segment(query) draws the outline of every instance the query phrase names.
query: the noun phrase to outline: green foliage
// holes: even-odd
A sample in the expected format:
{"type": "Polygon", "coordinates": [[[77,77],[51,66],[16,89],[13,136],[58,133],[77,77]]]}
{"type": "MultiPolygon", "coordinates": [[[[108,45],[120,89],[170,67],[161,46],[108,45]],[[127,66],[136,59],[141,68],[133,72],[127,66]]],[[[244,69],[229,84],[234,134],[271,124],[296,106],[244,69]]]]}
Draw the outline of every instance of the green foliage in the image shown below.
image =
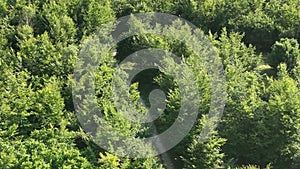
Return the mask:
{"type": "Polygon", "coordinates": [[[300,64],[300,56],[299,45],[296,39],[282,38],[284,39],[281,39],[272,46],[272,50],[269,56],[269,61],[270,65],[276,68],[282,63],[285,63],[287,66],[288,71],[292,73],[291,71],[300,64]]]}
{"type": "MultiPolygon", "coordinates": [[[[262,169],[258,166],[254,165],[246,165],[245,167],[245,165],[241,167],[237,167],[234,169],[262,169]]],[[[264,169],[269,169],[272,167],[269,165],[264,169]]],[[[230,167],[229,166],[229,168],[230,168],[230,167]]]]}
{"type": "Polygon", "coordinates": [[[174,14],[174,13],[176,10],[178,2],[177,2],[173,0],[158,1],[156,0],[133,0],[135,1],[127,0],[114,0],[116,1],[112,1],[112,7],[116,13],[117,17],[120,17],[128,15],[131,13],[146,12],[161,12],[174,14]]]}
{"type": "Polygon", "coordinates": [[[226,27],[225,29],[224,27],[221,34],[218,38],[218,40],[215,40],[214,43],[218,49],[219,50],[219,54],[223,61],[223,65],[225,65],[225,70],[227,65],[230,66],[234,67],[234,69],[241,71],[250,71],[255,69],[262,61],[262,56],[256,54],[255,49],[256,48],[251,45],[247,46],[242,42],[242,40],[244,36],[243,34],[233,33],[227,33],[226,27]]]}
{"type": "Polygon", "coordinates": [[[194,132],[195,132],[191,142],[187,149],[187,153],[186,154],[183,158],[184,164],[184,168],[192,169],[193,168],[197,169],[199,168],[203,168],[212,169],[219,168],[223,166],[223,159],[224,155],[221,151],[221,146],[225,143],[226,139],[220,138],[218,135],[217,131],[214,131],[206,142],[201,142],[197,136],[198,135],[199,135],[203,126],[203,124],[207,121],[205,116],[202,117],[200,125],[197,125],[197,127],[194,132]]]}
{"type": "MultiPolygon", "coordinates": [[[[116,51],[117,55],[107,54],[94,75],[98,108],[109,125],[116,130],[110,134],[118,133],[122,135],[142,138],[163,132],[173,124],[178,115],[182,102],[178,84],[187,84],[159,71],[150,70],[142,73],[135,77],[130,86],[126,86],[114,76],[115,65],[129,55],[142,49],[153,48],[165,49],[179,56],[191,69],[196,79],[198,90],[202,99],[196,103],[200,105],[197,122],[187,136],[176,146],[164,154],[169,157],[175,168],[229,168],[246,169],[269,168],[279,169],[283,168],[300,169],[300,61],[299,43],[300,37],[300,0],[184,0],[180,1],[136,0],[74,0],[70,1],[60,0],[0,0],[0,169],[17,168],[103,168],[117,169],[138,168],[142,169],[165,168],[161,163],[166,163],[162,156],[150,158],[137,158],[121,157],[107,152],[93,142],[79,125],[74,109],[72,97],[72,82],[75,60],[87,40],[107,23],[125,15],[142,12],[162,12],[176,15],[186,19],[202,29],[216,48],[224,66],[226,76],[227,102],[221,122],[206,142],[201,142],[198,137],[201,132],[211,105],[211,83],[213,79],[209,76],[204,64],[186,44],[170,38],[146,33],[127,38],[109,52],[116,51]],[[129,104],[117,95],[112,96],[113,90],[112,81],[116,82],[120,90],[128,91],[128,98],[133,104],[132,113],[145,114],[145,107],[140,103],[140,99],[144,100],[147,107],[149,103],[148,97],[151,90],[162,89],[166,94],[167,107],[164,113],[151,124],[134,123],[123,116],[113,100],[123,101],[124,105],[129,104]]],[[[100,126],[93,131],[99,139],[105,128],[100,126]]],[[[147,23],[137,23],[134,19],[131,23],[134,28],[140,28],[147,23]]],[[[180,24],[182,35],[192,34],[180,24]]],[[[146,153],[153,153],[150,147],[139,147],[146,153]]],[[[92,79],[87,76],[77,83],[83,83],[92,79]]],[[[136,145],[136,141],[126,140],[131,147],[136,145]]],[[[97,118],[87,122],[92,125],[97,122],[97,118]]],[[[176,34],[170,28],[168,34],[176,34]]],[[[97,51],[94,56],[97,60],[97,51]]],[[[172,70],[178,70],[175,66],[172,70]]]]}
{"type": "Polygon", "coordinates": [[[293,79],[289,77],[285,66],[280,66],[279,80],[268,79],[268,82],[265,84],[261,81],[252,73],[248,73],[243,75],[247,79],[242,79],[235,76],[234,79],[238,78],[238,83],[234,82],[228,84],[229,86],[233,86],[236,88],[229,88],[228,93],[230,95],[223,119],[224,125],[220,125],[220,130],[221,136],[227,139],[223,149],[230,158],[234,157],[238,159],[238,163],[247,164],[256,163],[262,166],[265,166],[270,163],[274,164],[274,168],[280,168],[288,166],[292,168],[298,168],[297,144],[298,136],[296,136],[299,131],[298,122],[299,117],[298,107],[299,95],[297,85],[293,79]],[[256,154],[258,150],[260,153],[256,154]]]}
{"type": "Polygon", "coordinates": [[[256,161],[264,160],[267,158],[263,155],[256,154],[258,148],[261,152],[264,146],[265,145],[261,144],[265,140],[260,140],[264,136],[263,129],[264,122],[261,121],[261,117],[264,117],[264,106],[265,104],[261,97],[263,96],[261,92],[264,88],[260,79],[253,73],[247,72],[243,73],[237,72],[233,69],[227,74],[228,80],[227,87],[228,98],[227,102],[222,119],[222,123],[219,127],[220,132],[221,136],[227,139],[223,149],[229,157],[234,157],[240,160],[237,162],[244,164],[252,163],[256,161]]]}
{"type": "Polygon", "coordinates": [[[98,160],[100,164],[100,169],[123,169],[128,167],[129,163],[129,159],[124,160],[124,162],[120,163],[120,159],[116,156],[108,153],[105,154],[107,155],[105,155],[101,153],[100,154],[100,159],[98,160]]]}
{"type": "Polygon", "coordinates": [[[43,7],[41,15],[47,24],[44,29],[50,34],[51,39],[53,39],[53,41],[57,43],[61,43],[65,46],[68,44],[74,43],[75,41],[76,29],[74,21],[68,16],[67,5],[64,1],[49,1],[49,3],[43,4],[43,7]]]}
{"type": "Polygon", "coordinates": [[[275,21],[274,25],[279,32],[279,37],[284,38],[284,37],[295,38],[299,40],[300,33],[299,28],[299,23],[298,21],[300,17],[299,10],[300,5],[298,0],[292,0],[288,1],[284,0],[270,0],[265,6],[265,10],[268,15],[275,21]]]}
{"type": "Polygon", "coordinates": [[[77,35],[76,37],[78,42],[79,42],[87,36],[95,32],[96,31],[103,25],[114,20],[115,18],[115,14],[111,7],[111,2],[108,0],[88,0],[84,1],[80,0],[76,0],[72,1],[62,1],[66,4],[69,16],[70,16],[75,23],[77,30],[77,35]]]}
{"type": "Polygon", "coordinates": [[[11,71],[7,70],[1,73],[1,80],[0,84],[1,96],[1,104],[0,102],[1,111],[0,109],[1,114],[0,118],[1,122],[1,127],[0,129],[1,133],[1,137],[8,138],[12,138],[16,136],[20,133],[23,134],[26,127],[21,127],[20,124],[27,119],[30,114],[29,110],[33,104],[34,93],[31,88],[26,82],[29,76],[27,72],[22,72],[15,74],[11,71]]]}
{"type": "Polygon", "coordinates": [[[84,25],[86,33],[90,34],[91,33],[99,29],[102,24],[103,26],[103,24],[113,20],[114,18],[114,13],[112,9],[110,7],[110,1],[106,0],[107,1],[97,0],[93,0],[84,2],[87,3],[87,7],[85,10],[81,10],[81,11],[83,14],[84,25]]]}
{"type": "Polygon", "coordinates": [[[91,168],[92,166],[74,145],[73,142],[76,133],[65,130],[68,124],[64,109],[63,99],[60,95],[59,84],[55,78],[51,78],[41,90],[34,91],[28,83],[30,75],[25,72],[14,73],[11,71],[7,70],[2,73],[2,80],[0,84],[1,94],[0,114],[1,124],[0,133],[1,137],[0,142],[0,164],[1,168],[59,168],[63,167],[68,168],[91,168]]]}
{"type": "Polygon", "coordinates": [[[227,86],[227,102],[222,119],[222,122],[219,126],[219,132],[222,138],[226,138],[227,140],[225,144],[222,148],[228,159],[235,158],[239,164],[245,164],[258,163],[262,165],[267,165],[270,161],[262,154],[265,145],[263,139],[264,122],[260,119],[265,116],[265,103],[263,99],[263,92],[265,88],[263,77],[260,76],[256,70],[256,67],[262,62],[261,55],[257,55],[254,48],[251,46],[248,47],[242,43],[242,35],[233,33],[228,36],[225,29],[218,40],[215,40],[221,57],[225,66],[227,86]],[[260,150],[260,154],[257,154],[257,150],[260,150]],[[267,160],[263,162],[260,160],[267,160]]]}
{"type": "Polygon", "coordinates": [[[299,8],[299,1],[295,0],[290,1],[280,0],[279,1],[275,0],[268,1],[264,0],[206,0],[197,1],[191,0],[183,1],[179,4],[176,12],[183,17],[200,27],[206,31],[220,32],[223,27],[227,27],[232,31],[245,32],[245,36],[244,41],[248,44],[254,44],[260,51],[270,51],[270,46],[280,38],[287,37],[294,37],[299,39],[299,25],[297,21],[299,18],[299,12],[297,12],[299,8]]]}
{"type": "Polygon", "coordinates": [[[287,69],[287,65],[279,65],[279,79],[275,81],[275,80],[270,79],[269,83],[270,85],[267,90],[269,94],[268,104],[266,108],[268,112],[268,118],[265,123],[270,133],[268,134],[270,138],[268,142],[270,148],[271,149],[267,152],[274,156],[274,168],[280,168],[284,167],[295,168],[299,168],[299,154],[296,152],[299,152],[299,132],[300,128],[299,123],[299,118],[300,114],[299,110],[299,96],[300,98],[299,89],[296,83],[293,79],[288,76],[287,69]]]}
{"type": "MultiPolygon", "coordinates": [[[[81,156],[79,151],[70,143],[62,142],[58,140],[55,135],[60,134],[57,132],[53,132],[53,128],[49,131],[43,131],[35,134],[41,135],[45,132],[51,134],[46,136],[47,140],[41,141],[34,139],[30,138],[23,141],[17,140],[13,140],[9,141],[1,139],[0,154],[0,166],[3,168],[51,168],[92,168],[92,166],[85,158],[81,156]]],[[[65,133],[59,136],[65,137],[66,135],[65,133]]]]}
{"type": "Polygon", "coordinates": [[[24,68],[28,70],[34,75],[40,75],[38,76],[47,75],[51,76],[54,75],[58,75],[60,72],[59,68],[62,67],[61,62],[61,58],[60,54],[56,51],[55,47],[50,40],[49,37],[48,33],[44,33],[44,34],[38,36],[37,38],[33,37],[33,33],[31,28],[28,26],[24,26],[20,31],[22,32],[20,32],[22,39],[19,40],[19,44],[20,51],[16,54],[22,59],[21,61],[24,68]]]}

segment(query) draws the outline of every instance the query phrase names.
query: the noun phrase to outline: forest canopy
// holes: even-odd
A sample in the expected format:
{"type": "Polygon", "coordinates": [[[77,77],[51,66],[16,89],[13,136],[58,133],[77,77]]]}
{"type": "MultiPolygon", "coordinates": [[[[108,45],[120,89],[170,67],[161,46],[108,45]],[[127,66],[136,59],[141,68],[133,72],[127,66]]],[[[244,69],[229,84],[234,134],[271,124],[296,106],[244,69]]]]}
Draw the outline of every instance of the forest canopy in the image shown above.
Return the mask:
{"type": "MultiPolygon", "coordinates": [[[[146,169],[159,168],[214,169],[218,168],[255,169],[259,168],[290,169],[300,169],[300,0],[140,0],[0,0],[0,169],[25,168],[70,168],[129,169],[134,168],[146,169]],[[223,115],[217,127],[213,129],[209,138],[204,142],[199,141],[198,137],[208,119],[212,99],[211,86],[212,80],[207,69],[188,46],[177,40],[149,33],[131,36],[121,41],[100,63],[95,74],[95,92],[98,109],[108,123],[123,135],[141,138],[148,137],[166,130],[173,124],[178,116],[182,100],[177,81],[170,76],[154,69],[142,71],[134,77],[129,86],[129,98],[139,112],[144,112],[151,102],[148,98],[152,90],[159,89],[165,93],[166,104],[164,112],[151,124],[132,123],[121,115],[111,97],[116,66],[129,55],[141,50],[149,48],[164,49],[176,55],[193,70],[191,74],[184,74],[188,77],[194,74],[196,78],[196,85],[201,96],[196,121],[191,130],[180,143],[168,151],[155,157],[137,158],[117,155],[96,144],[80,123],[76,115],[72,96],[74,69],[77,60],[86,42],[107,24],[111,23],[124,16],[147,12],[159,12],[173,15],[186,20],[198,27],[213,46],[223,66],[226,82],[226,102],[223,115]],[[146,105],[141,107],[140,99],[146,105]]],[[[100,126],[97,130],[89,132],[100,133],[104,129],[100,126]]],[[[143,147],[146,153],[151,152],[150,147],[143,147]]],[[[97,123],[97,120],[88,123],[97,123]]]]}

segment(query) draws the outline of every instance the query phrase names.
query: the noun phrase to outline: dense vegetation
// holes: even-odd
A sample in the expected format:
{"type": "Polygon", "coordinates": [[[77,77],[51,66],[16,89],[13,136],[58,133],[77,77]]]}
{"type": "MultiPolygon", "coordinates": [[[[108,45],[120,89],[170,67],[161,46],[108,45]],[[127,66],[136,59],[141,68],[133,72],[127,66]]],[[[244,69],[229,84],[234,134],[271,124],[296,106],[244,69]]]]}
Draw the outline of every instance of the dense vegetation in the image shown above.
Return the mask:
{"type": "MultiPolygon", "coordinates": [[[[222,61],[226,75],[227,101],[222,119],[212,136],[204,143],[198,141],[197,136],[200,132],[210,107],[210,78],[202,64],[194,61],[194,56],[186,46],[173,40],[147,34],[126,39],[118,44],[116,57],[108,56],[99,66],[99,70],[96,76],[96,93],[98,97],[99,108],[103,114],[107,115],[107,120],[122,132],[128,135],[139,136],[147,136],[151,131],[149,126],[132,125],[117,114],[113,103],[109,98],[111,90],[110,82],[114,71],[114,63],[136,51],[150,47],[166,49],[186,59],[199,80],[199,90],[202,96],[198,119],[191,132],[176,146],[166,153],[175,168],[249,168],[300,169],[300,51],[299,47],[300,35],[300,0],[168,0],[45,0],[0,0],[0,168],[101,168],[105,169],[128,168],[166,168],[163,159],[159,156],[152,158],[140,158],[118,157],[97,146],[82,129],[75,115],[72,97],[72,78],[75,61],[85,41],[106,23],[128,14],[151,11],[169,13],[186,19],[202,29],[216,48],[222,61]]],[[[176,117],[180,103],[178,90],[171,78],[155,70],[141,72],[134,80],[131,87],[132,100],[137,101],[139,97],[146,101],[150,90],[159,88],[166,92],[168,101],[165,112],[155,123],[158,132],[163,131],[171,125],[176,117]]]]}

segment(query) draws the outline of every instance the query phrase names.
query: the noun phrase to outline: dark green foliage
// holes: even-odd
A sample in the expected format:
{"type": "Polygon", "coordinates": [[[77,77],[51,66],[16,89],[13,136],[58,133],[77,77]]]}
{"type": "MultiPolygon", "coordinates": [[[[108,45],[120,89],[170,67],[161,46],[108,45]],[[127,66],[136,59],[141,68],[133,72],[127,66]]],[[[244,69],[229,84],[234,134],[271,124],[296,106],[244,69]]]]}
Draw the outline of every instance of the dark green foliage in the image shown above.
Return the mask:
{"type": "MultiPolygon", "coordinates": [[[[73,168],[127,169],[138,168],[142,169],[165,168],[169,165],[179,168],[189,168],[206,169],[224,168],[249,169],[268,168],[280,169],[284,168],[295,169],[300,168],[300,53],[299,45],[300,37],[300,4],[299,0],[146,0],[12,0],[0,0],[0,169],[25,168],[73,168]],[[139,138],[147,137],[163,132],[171,126],[178,116],[182,103],[179,82],[188,86],[184,80],[180,81],[169,75],[153,69],[141,72],[131,82],[130,86],[126,86],[114,76],[115,65],[131,54],[140,50],[150,48],[165,49],[178,56],[192,70],[201,99],[191,103],[200,105],[197,120],[189,134],[177,145],[162,155],[149,158],[133,158],[117,156],[100,147],[84,132],[83,127],[78,121],[73,104],[72,93],[76,89],[72,80],[75,62],[86,41],[106,24],[128,14],[142,12],[163,12],[181,17],[191,22],[203,30],[216,49],[224,67],[226,77],[227,101],[223,116],[217,128],[213,130],[208,140],[202,142],[198,137],[208,119],[212,96],[211,78],[205,65],[187,45],[174,39],[149,33],[132,36],[120,42],[105,58],[98,67],[94,75],[97,101],[99,112],[115,130],[109,134],[118,134],[139,138]],[[129,90],[128,97],[136,111],[130,113],[145,113],[145,108],[140,102],[141,98],[149,108],[149,93],[155,89],[162,89],[166,95],[166,109],[162,115],[152,123],[143,124],[129,121],[116,106],[113,99],[121,99],[117,95],[112,96],[114,79],[119,90],[129,90]]],[[[99,140],[105,130],[105,126],[97,126],[93,131],[99,140]]],[[[145,153],[154,153],[151,147],[138,147],[145,153]]],[[[133,20],[131,26],[141,29],[143,24],[133,20]]],[[[181,33],[188,35],[192,33],[181,25],[181,33]]],[[[131,146],[138,145],[134,140],[124,140],[131,146]]],[[[97,124],[97,117],[85,124],[97,124]]],[[[85,76],[77,82],[84,83],[85,76]]],[[[170,34],[176,34],[169,29],[170,34]]]]}
{"type": "Polygon", "coordinates": [[[296,39],[282,38],[284,39],[281,39],[272,46],[272,50],[269,56],[269,63],[272,67],[277,68],[281,63],[285,63],[289,72],[292,73],[292,71],[295,67],[299,66],[300,62],[300,51],[299,45],[296,39]]]}
{"type": "Polygon", "coordinates": [[[135,1],[127,0],[116,0],[111,2],[112,4],[112,8],[116,11],[117,17],[121,17],[127,15],[131,14],[129,13],[149,12],[161,12],[175,14],[177,8],[179,3],[177,1],[173,0],[158,1],[156,0],[133,0],[135,1]]]}

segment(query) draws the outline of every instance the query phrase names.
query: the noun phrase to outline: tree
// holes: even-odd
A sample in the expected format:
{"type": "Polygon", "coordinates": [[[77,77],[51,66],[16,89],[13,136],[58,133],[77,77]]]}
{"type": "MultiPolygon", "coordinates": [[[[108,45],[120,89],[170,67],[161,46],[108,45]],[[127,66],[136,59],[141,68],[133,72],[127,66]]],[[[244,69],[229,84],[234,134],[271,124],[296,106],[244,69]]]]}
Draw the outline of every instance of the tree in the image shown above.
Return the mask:
{"type": "Polygon", "coordinates": [[[226,141],[226,139],[220,138],[217,131],[213,131],[208,140],[204,142],[201,142],[197,136],[199,136],[202,129],[204,123],[206,122],[207,116],[203,116],[201,120],[199,120],[200,125],[199,123],[194,131],[192,138],[189,139],[192,139],[183,157],[184,167],[185,168],[209,168],[207,169],[219,168],[223,166],[224,164],[223,159],[224,155],[221,151],[221,147],[226,141]]]}
{"type": "Polygon", "coordinates": [[[37,75],[39,76],[46,75],[50,77],[53,75],[57,75],[57,76],[61,75],[62,71],[62,57],[61,55],[51,41],[47,32],[46,32],[41,35],[39,35],[35,38],[33,35],[33,29],[29,26],[25,25],[19,29],[19,37],[18,41],[20,50],[17,52],[17,56],[21,59],[23,69],[26,69],[32,73],[32,75],[37,75]]]}
{"type": "Polygon", "coordinates": [[[235,69],[241,71],[252,71],[262,63],[262,55],[260,54],[256,54],[256,49],[255,47],[251,45],[247,46],[242,40],[244,38],[244,34],[241,34],[233,32],[227,32],[226,28],[223,28],[222,32],[218,38],[218,40],[211,35],[210,36],[211,39],[217,48],[218,51],[226,70],[226,66],[231,66],[235,69]]]}
{"type": "Polygon", "coordinates": [[[43,30],[47,30],[52,41],[53,42],[64,47],[77,41],[75,36],[77,31],[75,24],[73,20],[68,14],[68,4],[64,1],[50,1],[47,3],[43,4],[42,10],[41,11],[39,15],[41,19],[43,19],[45,23],[43,30]]]}
{"type": "Polygon", "coordinates": [[[295,81],[288,75],[287,66],[284,64],[280,64],[278,68],[279,69],[278,76],[278,80],[269,79],[268,83],[269,87],[267,88],[268,98],[268,104],[266,108],[267,112],[265,123],[268,132],[265,137],[267,138],[266,142],[268,146],[269,144],[268,156],[272,157],[274,168],[280,168],[284,167],[295,168],[299,168],[299,133],[298,135],[300,129],[299,124],[299,96],[300,98],[299,89],[295,81]]]}
{"type": "Polygon", "coordinates": [[[272,67],[277,68],[281,63],[285,63],[287,65],[287,69],[292,75],[292,70],[300,64],[300,58],[299,45],[296,39],[282,38],[272,46],[272,50],[269,56],[268,55],[269,61],[269,63],[272,67]]]}
{"type": "Polygon", "coordinates": [[[299,28],[299,22],[296,21],[299,20],[300,16],[298,12],[297,12],[300,6],[299,1],[295,0],[288,1],[282,0],[277,1],[275,0],[270,0],[265,5],[265,10],[268,15],[275,21],[274,24],[275,28],[279,31],[279,38],[294,38],[299,40],[300,33],[299,28]]]}

